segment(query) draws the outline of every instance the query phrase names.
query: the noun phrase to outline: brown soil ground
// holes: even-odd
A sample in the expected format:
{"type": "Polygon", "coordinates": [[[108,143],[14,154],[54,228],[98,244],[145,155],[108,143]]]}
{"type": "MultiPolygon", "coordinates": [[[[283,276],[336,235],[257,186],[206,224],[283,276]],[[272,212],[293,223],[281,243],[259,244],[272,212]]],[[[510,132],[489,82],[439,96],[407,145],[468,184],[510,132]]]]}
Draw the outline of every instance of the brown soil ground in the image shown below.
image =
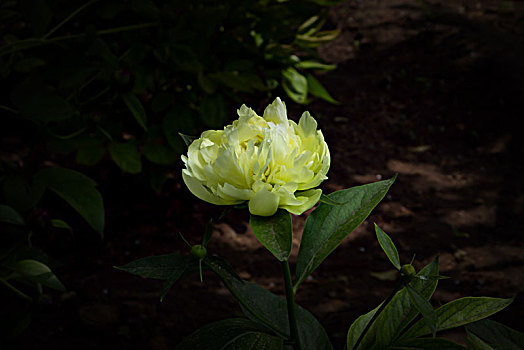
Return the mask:
{"type": "MultiPolygon", "coordinates": [[[[326,61],[338,63],[338,69],[320,77],[341,106],[317,102],[306,107],[317,119],[333,154],[329,179],[322,185],[326,193],[399,175],[387,198],[376,208],[366,222],[353,232],[301,288],[296,300],[320,319],[337,348],[341,348],[349,325],[359,315],[371,309],[387,296],[395,283],[377,273],[392,270],[375,239],[372,222],[378,223],[396,242],[402,261],[408,263],[416,253],[415,265],[420,268],[439,254],[442,274],[452,277],[442,281],[432,301],[435,306],[463,296],[517,297],[512,306],[494,318],[523,331],[524,303],[524,229],[523,140],[517,124],[524,112],[524,3],[516,1],[463,0],[431,1],[401,0],[348,1],[331,9],[332,24],[342,31],[336,40],[320,49],[326,61]]],[[[185,336],[206,323],[241,314],[239,308],[224,286],[211,274],[205,273],[202,285],[196,275],[185,278],[173,288],[163,303],[159,302],[161,283],[120,272],[112,267],[143,257],[187,250],[177,232],[182,232],[193,243],[199,242],[209,216],[217,217],[221,210],[196,199],[181,184],[177,173],[161,195],[153,195],[133,177],[110,172],[96,175],[107,205],[106,237],[102,242],[90,232],[79,232],[73,237],[54,237],[46,250],[64,264],[56,271],[70,292],[51,296],[49,303],[36,309],[31,327],[13,348],[97,349],[171,349],[185,336]]],[[[222,220],[216,222],[209,252],[225,257],[242,277],[282,295],[280,266],[250,233],[247,214],[233,210],[222,220]]],[[[305,107],[289,104],[291,116],[298,117],[305,107]]],[[[293,218],[296,231],[302,230],[305,215],[293,218]]],[[[294,241],[292,264],[297,253],[299,233],[294,241]]],[[[260,113],[268,100],[254,106],[260,113]]],[[[461,332],[447,335],[460,341],[461,332]]]]}

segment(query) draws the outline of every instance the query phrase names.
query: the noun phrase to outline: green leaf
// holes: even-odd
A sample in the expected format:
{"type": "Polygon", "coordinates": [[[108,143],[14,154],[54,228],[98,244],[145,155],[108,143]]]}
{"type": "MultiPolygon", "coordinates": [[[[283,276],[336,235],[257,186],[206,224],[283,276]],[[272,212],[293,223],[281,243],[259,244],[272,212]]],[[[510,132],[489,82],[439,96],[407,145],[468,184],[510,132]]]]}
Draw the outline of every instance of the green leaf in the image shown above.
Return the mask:
{"type": "Polygon", "coordinates": [[[319,200],[322,204],[323,203],[330,205],[342,205],[345,204],[341,202],[337,202],[333,200],[329,197],[324,194],[322,194],[319,200]]]}
{"type": "MultiPolygon", "coordinates": [[[[250,307],[267,320],[276,328],[282,330],[285,334],[289,334],[289,327],[286,300],[277,296],[257,285],[247,282],[242,284],[237,281],[233,282],[234,288],[238,293],[250,307]]],[[[297,318],[299,334],[303,350],[308,350],[333,349],[328,336],[324,329],[315,317],[301,306],[297,305],[297,318]]],[[[245,315],[255,321],[259,319],[242,305],[243,310],[245,315]]]]}
{"type": "Polygon", "coordinates": [[[51,225],[56,228],[67,229],[67,230],[72,231],[72,230],[71,226],[64,221],[59,219],[51,219],[51,225]]]}
{"type": "Polygon", "coordinates": [[[205,326],[196,331],[183,340],[175,349],[178,350],[192,350],[196,349],[217,350],[241,350],[264,349],[283,349],[283,338],[278,337],[271,335],[267,329],[252,321],[247,319],[235,318],[237,319],[228,319],[212,323],[205,326]]]}
{"type": "Polygon", "coordinates": [[[282,70],[282,86],[284,90],[292,100],[298,103],[302,104],[306,103],[307,96],[308,90],[308,83],[307,79],[294,68],[291,67],[285,70],[282,70]]]}
{"type": "Polygon", "coordinates": [[[301,34],[297,35],[295,41],[298,46],[310,49],[315,48],[334,39],[339,35],[340,31],[339,28],[335,30],[318,31],[311,31],[311,33],[301,34]]]}
{"type": "Polygon", "coordinates": [[[150,278],[164,280],[166,281],[162,288],[160,300],[163,301],[167,293],[180,277],[194,269],[196,260],[189,256],[177,254],[168,254],[148,257],[139,259],[125,265],[115,268],[146,278],[150,278]]]}
{"type": "Polygon", "coordinates": [[[151,141],[147,141],[144,145],[142,150],[144,157],[153,163],[161,165],[172,165],[175,161],[175,152],[170,148],[160,144],[151,141]]]}
{"type": "MultiPolygon", "coordinates": [[[[442,306],[436,310],[437,318],[437,331],[441,331],[454,328],[483,319],[507,307],[514,299],[507,299],[484,297],[465,297],[450,302],[442,306]]],[[[411,327],[400,339],[414,338],[431,333],[431,331],[421,319],[411,327]]]]}
{"type": "Polygon", "coordinates": [[[453,342],[447,339],[441,338],[419,338],[413,339],[402,343],[395,344],[387,349],[394,349],[417,350],[467,350],[464,346],[453,342]]]}
{"type": "Polygon", "coordinates": [[[346,341],[346,345],[347,349],[352,350],[360,336],[368,324],[371,320],[382,304],[382,303],[371,311],[365,314],[358,317],[351,325],[348,331],[346,341]]]}
{"type": "Polygon", "coordinates": [[[328,92],[324,87],[313,75],[307,73],[307,77],[308,91],[311,95],[318,97],[324,100],[333,104],[340,104],[340,102],[336,101],[328,92]]]}
{"type": "Polygon", "coordinates": [[[174,253],[172,254],[152,256],[139,259],[122,266],[116,267],[117,269],[146,278],[150,278],[163,280],[167,280],[181,269],[181,266],[185,266],[187,262],[191,257],[184,255],[174,253]]]}
{"type": "Polygon", "coordinates": [[[162,288],[161,292],[160,301],[162,302],[169,291],[172,287],[178,280],[181,277],[187,272],[189,271],[193,264],[194,265],[195,260],[188,256],[184,263],[177,267],[179,268],[173,270],[172,275],[167,279],[162,288]]]}
{"type": "Polygon", "coordinates": [[[2,204],[0,204],[0,222],[4,222],[16,225],[25,225],[25,222],[21,215],[14,209],[12,207],[2,204]]]}
{"type": "Polygon", "coordinates": [[[179,134],[179,135],[183,140],[187,147],[196,139],[198,138],[196,137],[187,135],[180,133],[179,134]]]}
{"type": "Polygon", "coordinates": [[[139,152],[136,146],[130,143],[120,143],[114,142],[109,144],[109,152],[113,160],[123,171],[134,174],[140,173],[142,170],[142,165],[139,152]]]}
{"type": "MultiPolygon", "coordinates": [[[[288,334],[289,334],[289,327],[286,300],[277,296],[257,285],[247,282],[241,285],[238,281],[233,283],[241,296],[246,299],[248,304],[265,318],[269,320],[274,326],[288,334]]],[[[303,350],[319,350],[323,349],[328,350],[333,348],[324,329],[317,319],[308,311],[297,305],[297,318],[299,334],[303,350]]],[[[245,315],[256,321],[257,319],[249,310],[243,307],[245,315]]]]}
{"type": "Polygon", "coordinates": [[[467,337],[466,342],[468,346],[468,349],[473,350],[493,350],[495,349],[482,340],[482,339],[471,332],[466,328],[467,337]]]}
{"type": "Polygon", "coordinates": [[[141,102],[134,94],[130,93],[126,93],[121,95],[125,103],[133,116],[141,127],[147,132],[147,117],[144,109],[141,102]]]}
{"type": "Polygon", "coordinates": [[[50,288],[62,291],[66,290],[62,283],[58,279],[53,273],[49,267],[41,262],[31,259],[27,259],[16,262],[10,267],[21,276],[23,280],[29,281],[33,283],[39,283],[50,288]]]}
{"type": "Polygon", "coordinates": [[[524,334],[508,327],[500,323],[490,320],[482,320],[467,325],[466,328],[468,332],[468,335],[473,334],[489,344],[494,349],[515,350],[524,349],[524,334]]]}
{"type": "Polygon", "coordinates": [[[39,171],[35,176],[35,180],[43,184],[62,198],[81,215],[96,232],[103,236],[104,222],[104,208],[102,196],[96,189],[96,183],[88,177],[76,171],[63,168],[47,168],[39,171]]]}
{"type": "Polygon", "coordinates": [[[285,210],[280,209],[273,215],[268,217],[251,215],[250,220],[250,225],[254,234],[261,244],[265,247],[280,261],[284,261],[288,259],[292,248],[292,224],[291,215],[285,210]]]}
{"type": "Polygon", "coordinates": [[[22,212],[29,210],[39,202],[45,191],[45,186],[37,181],[33,178],[32,182],[27,181],[23,176],[16,175],[9,175],[3,180],[2,189],[3,195],[7,203],[17,211],[22,212]]]}
{"type": "Polygon", "coordinates": [[[398,252],[394,244],[389,236],[375,223],[375,230],[377,238],[382,249],[385,253],[390,261],[398,271],[401,269],[401,266],[398,252]]]}
{"type": "Polygon", "coordinates": [[[207,257],[203,260],[204,266],[212,271],[223,280],[228,281],[235,280],[239,282],[244,282],[225,259],[216,256],[214,257],[207,257]]]}
{"type": "Polygon", "coordinates": [[[295,65],[296,68],[305,69],[313,69],[317,70],[330,71],[336,69],[337,66],[334,64],[326,64],[314,61],[301,61],[296,64],[295,65]]]}
{"type": "Polygon", "coordinates": [[[201,102],[200,109],[200,115],[202,120],[209,126],[215,128],[219,128],[223,126],[227,118],[227,112],[224,98],[220,93],[215,95],[209,95],[204,97],[201,102]]]}
{"type": "Polygon", "coordinates": [[[396,178],[391,179],[335,192],[327,196],[332,200],[344,204],[335,206],[322,203],[310,214],[306,221],[297,260],[295,291],[306,277],[313,272],[332,251],[355,229],[366,219],[372,210],[384,197],[396,178]]]}
{"type": "MultiPolygon", "coordinates": [[[[210,264],[211,258],[207,258],[203,261],[214,272],[218,275],[230,290],[232,294],[239,302],[243,310],[245,315],[254,321],[260,323],[282,335],[289,335],[289,327],[286,300],[278,296],[255,284],[242,280],[228,269],[221,267],[217,268],[215,263],[210,264]]],[[[313,315],[298,305],[297,306],[297,319],[300,337],[303,350],[328,350],[332,348],[329,338],[323,327],[313,315]]]]}
{"type": "Polygon", "coordinates": [[[78,149],[76,156],[76,162],[79,164],[89,166],[93,166],[100,162],[104,156],[106,152],[105,147],[100,143],[90,143],[78,149]]]}
{"type": "MultiPolygon", "coordinates": [[[[402,331],[406,327],[412,322],[419,313],[417,309],[410,300],[408,293],[405,288],[397,293],[375,321],[363,339],[359,349],[371,349],[374,345],[378,348],[387,348],[402,331]]],[[[351,350],[370,319],[379,307],[369,313],[358,318],[350,328],[348,332],[347,341],[347,347],[351,350]]],[[[436,288],[438,281],[430,279],[421,280],[415,279],[411,282],[411,286],[422,296],[427,300],[432,296],[436,288]]],[[[417,276],[432,276],[438,274],[438,259],[435,259],[418,273],[417,276]]]]}
{"type": "Polygon", "coordinates": [[[66,100],[59,96],[47,93],[37,92],[36,94],[27,96],[19,106],[20,114],[24,117],[37,122],[46,123],[65,120],[73,116],[76,112],[73,106],[69,104],[66,100]]]}
{"type": "Polygon", "coordinates": [[[436,335],[436,327],[437,319],[436,314],[431,304],[423,297],[409,285],[406,286],[409,296],[413,304],[422,315],[425,322],[431,331],[433,337],[437,336],[436,335]]]}

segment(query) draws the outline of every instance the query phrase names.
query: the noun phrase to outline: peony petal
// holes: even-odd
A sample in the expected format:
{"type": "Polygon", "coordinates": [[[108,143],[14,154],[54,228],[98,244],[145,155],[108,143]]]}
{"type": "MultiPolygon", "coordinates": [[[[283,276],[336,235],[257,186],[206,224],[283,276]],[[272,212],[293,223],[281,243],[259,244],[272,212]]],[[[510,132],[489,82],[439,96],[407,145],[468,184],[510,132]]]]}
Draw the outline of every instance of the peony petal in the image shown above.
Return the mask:
{"type": "Polygon", "coordinates": [[[326,146],[326,153],[323,159],[322,160],[322,167],[321,169],[315,176],[311,181],[305,184],[300,184],[298,188],[298,190],[307,190],[316,187],[323,181],[328,178],[326,175],[330,167],[330,155],[328,150],[326,146]]]}
{"type": "Polygon", "coordinates": [[[310,190],[298,193],[297,198],[298,200],[305,199],[305,201],[300,205],[281,205],[280,207],[295,215],[299,215],[311,208],[318,202],[322,194],[322,190],[318,189],[313,189],[315,190],[310,190]]]}
{"type": "Polygon", "coordinates": [[[316,120],[311,116],[309,112],[305,111],[302,115],[299,121],[299,127],[302,131],[304,137],[308,137],[316,134],[317,124],[316,120]]]}
{"type": "Polygon", "coordinates": [[[260,191],[256,192],[249,202],[249,210],[251,214],[261,216],[270,216],[275,214],[278,208],[280,197],[275,193],[269,191],[265,188],[262,188],[260,191]]]}
{"type": "Polygon", "coordinates": [[[240,189],[228,183],[224,183],[223,187],[219,185],[217,189],[217,193],[221,198],[225,198],[227,200],[240,200],[245,201],[251,199],[254,193],[251,189],[240,189]]]}
{"type": "Polygon", "coordinates": [[[215,204],[237,204],[248,200],[250,212],[255,215],[268,216],[274,214],[279,207],[296,214],[300,214],[314,205],[321,195],[321,190],[312,190],[325,180],[330,164],[329,150],[315,119],[307,112],[303,113],[298,124],[288,119],[285,104],[277,97],[264,111],[263,117],[258,116],[252,109],[244,105],[237,111],[239,118],[223,129],[206,131],[188,147],[187,157],[183,155],[182,160],[186,167],[183,171],[183,178],[190,191],[200,199],[215,204]]]}
{"type": "Polygon", "coordinates": [[[272,122],[276,124],[281,124],[288,125],[288,121],[286,109],[285,105],[278,96],[271,105],[267,106],[264,112],[263,118],[268,122],[272,122]]]}
{"type": "Polygon", "coordinates": [[[215,195],[204,186],[201,182],[190,175],[186,173],[187,169],[183,169],[182,175],[184,182],[192,194],[193,193],[197,198],[203,200],[212,204],[221,205],[227,205],[238,204],[242,202],[242,200],[232,201],[234,200],[226,200],[219,197],[215,195]]]}

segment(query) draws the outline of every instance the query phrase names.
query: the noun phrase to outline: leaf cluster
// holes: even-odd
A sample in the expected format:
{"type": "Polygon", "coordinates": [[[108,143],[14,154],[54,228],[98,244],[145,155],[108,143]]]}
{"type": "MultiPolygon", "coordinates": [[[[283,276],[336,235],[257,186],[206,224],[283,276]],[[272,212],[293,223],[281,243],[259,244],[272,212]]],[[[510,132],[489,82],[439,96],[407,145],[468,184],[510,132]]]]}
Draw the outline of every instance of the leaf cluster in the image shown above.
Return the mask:
{"type": "Polygon", "coordinates": [[[160,192],[169,172],[175,166],[177,155],[186,149],[179,133],[195,135],[205,128],[221,128],[227,120],[230,103],[236,105],[249,98],[269,96],[275,92],[293,91],[289,96],[299,103],[308,102],[310,95],[334,101],[311,73],[335,69],[316,59],[315,47],[334,38],[337,32],[324,30],[327,2],[262,0],[248,1],[114,0],[13,0],[0,3],[1,34],[0,49],[0,76],[2,80],[0,143],[0,230],[0,280],[5,287],[27,300],[34,299],[24,284],[32,285],[39,293],[43,287],[63,288],[49,268],[46,254],[33,248],[30,237],[46,229],[71,230],[70,225],[39,206],[46,191],[64,199],[98,234],[103,235],[104,219],[103,202],[94,182],[80,172],[57,167],[47,168],[50,164],[83,170],[109,161],[124,173],[145,175],[154,191],[160,192]],[[299,84],[285,76],[291,69],[299,79],[308,79],[309,85],[299,84]]]}
{"type": "Polygon", "coordinates": [[[19,133],[20,145],[32,145],[49,153],[72,154],[79,166],[94,166],[107,157],[123,171],[131,174],[146,173],[153,189],[159,191],[166,178],[166,171],[175,164],[177,154],[186,149],[178,133],[195,135],[205,128],[221,128],[230,117],[230,103],[236,105],[250,98],[286,92],[297,103],[307,103],[314,96],[336,103],[312,73],[336,68],[318,61],[315,48],[320,44],[332,40],[338,32],[324,29],[327,2],[293,0],[289,1],[267,0],[249,1],[231,0],[167,1],[145,0],[124,2],[115,0],[102,1],[20,0],[3,3],[0,7],[4,35],[0,55],[0,75],[3,80],[0,107],[7,116],[5,134],[19,133]]]}
{"type": "MultiPolygon", "coordinates": [[[[79,214],[92,229],[102,236],[104,227],[104,209],[102,197],[96,188],[96,183],[86,176],[74,170],[55,167],[41,169],[31,176],[18,172],[9,174],[1,179],[1,197],[5,204],[0,204],[0,285],[11,291],[10,296],[23,300],[27,303],[39,302],[44,292],[43,287],[54,289],[60,291],[65,291],[65,287],[51,269],[53,260],[43,251],[32,244],[33,238],[41,236],[51,230],[72,233],[74,229],[65,221],[55,217],[51,211],[41,208],[39,204],[45,192],[61,198],[79,214]]],[[[9,320],[12,316],[17,319],[24,315],[27,320],[29,317],[24,310],[20,309],[14,315],[2,313],[2,318],[9,320]]],[[[29,322],[22,322],[19,326],[7,333],[12,336],[21,333],[29,322]]]]}
{"type": "MultiPolygon", "coordinates": [[[[435,309],[429,302],[441,278],[437,258],[418,272],[409,264],[401,265],[398,252],[391,238],[376,224],[375,229],[379,243],[389,260],[399,272],[398,284],[387,299],[371,311],[357,318],[349,328],[345,345],[348,350],[371,349],[466,349],[461,345],[435,335],[440,332],[467,325],[468,345],[473,349],[515,349],[523,347],[524,335],[495,322],[482,320],[510,305],[513,300],[487,297],[465,297],[450,302],[435,309]]],[[[203,268],[215,273],[238,301],[245,317],[223,320],[208,325],[196,331],[183,340],[176,349],[251,349],[255,348],[282,349],[297,348],[290,331],[290,325],[286,300],[252,283],[241,279],[224,259],[216,257],[201,258],[189,255],[171,254],[140,259],[118,268],[143,277],[158,278],[166,281],[162,291],[161,299],[179,278],[203,268]]],[[[294,287],[289,288],[294,295],[301,284],[354,229],[367,218],[372,209],[381,201],[395,180],[387,180],[335,192],[323,198],[317,208],[307,218],[297,259],[294,287]]],[[[270,217],[251,216],[250,222],[254,235],[278,260],[286,264],[291,252],[292,226],[290,214],[280,209],[276,214],[270,217]]],[[[296,312],[300,349],[333,349],[329,339],[322,326],[311,313],[297,305],[296,312]]],[[[210,240],[211,230],[208,224],[203,241],[204,246],[210,240]]]]}

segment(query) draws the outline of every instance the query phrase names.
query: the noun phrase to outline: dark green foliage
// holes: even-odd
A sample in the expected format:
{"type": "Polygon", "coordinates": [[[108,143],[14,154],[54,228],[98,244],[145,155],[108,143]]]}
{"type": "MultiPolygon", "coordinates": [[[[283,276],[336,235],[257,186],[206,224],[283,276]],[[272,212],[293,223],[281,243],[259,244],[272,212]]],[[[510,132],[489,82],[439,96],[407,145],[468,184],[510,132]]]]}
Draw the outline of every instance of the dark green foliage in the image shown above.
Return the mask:
{"type": "Polygon", "coordinates": [[[283,261],[287,260],[291,252],[292,244],[292,226],[291,215],[286,210],[280,209],[272,216],[267,217],[251,215],[250,220],[250,225],[254,234],[257,238],[279,261],[283,261]]]}
{"type": "Polygon", "coordinates": [[[500,349],[511,350],[524,349],[524,334],[492,320],[482,320],[467,325],[466,327],[468,335],[468,344],[472,350],[494,349],[496,350],[500,349]]]}
{"type": "MultiPolygon", "coordinates": [[[[239,279],[233,271],[229,268],[223,268],[214,264],[208,264],[208,267],[219,276],[226,285],[232,294],[239,302],[246,317],[273,331],[276,335],[280,335],[285,337],[289,337],[289,326],[286,302],[286,299],[280,297],[255,284],[239,279]]],[[[297,305],[297,314],[298,330],[302,345],[304,350],[331,350],[332,346],[324,329],[317,319],[308,311],[297,305]]]]}
{"type": "MultiPolygon", "coordinates": [[[[165,280],[161,300],[180,277],[199,271],[202,282],[202,268],[214,272],[238,301],[246,319],[229,319],[209,324],[196,331],[180,343],[177,349],[205,348],[210,349],[246,349],[261,348],[280,349],[284,347],[303,350],[333,349],[328,336],[320,323],[311,313],[294,303],[294,294],[288,262],[291,246],[292,228],[290,214],[284,211],[278,211],[275,215],[268,217],[251,216],[250,225],[256,237],[283,265],[286,300],[255,284],[241,279],[226,261],[217,257],[208,257],[206,247],[211,235],[211,220],[206,227],[201,245],[191,245],[186,241],[190,251],[188,255],[172,254],[140,259],[118,268],[140,276],[165,280]]],[[[468,344],[474,349],[519,348],[523,339],[523,335],[502,325],[489,321],[477,322],[507,307],[513,299],[481,297],[467,297],[452,301],[436,309],[429,302],[440,280],[438,258],[434,260],[417,273],[412,263],[401,265],[397,249],[389,236],[375,224],[376,233],[380,245],[390,261],[398,269],[399,277],[396,287],[383,303],[355,320],[348,330],[345,349],[465,349],[462,345],[435,336],[439,332],[468,324],[468,344]]],[[[305,224],[302,244],[312,226],[321,235],[308,243],[312,248],[317,246],[324,249],[308,249],[301,257],[307,261],[321,260],[317,265],[309,263],[303,274],[307,275],[331,253],[341,241],[340,229],[350,233],[356,224],[362,221],[384,196],[396,178],[336,192],[309,215],[315,220],[305,224]],[[318,219],[323,225],[314,224],[318,219]]],[[[3,208],[2,217],[18,225],[19,219],[11,211],[3,208]]],[[[299,277],[295,289],[301,282],[299,277]]]]}
{"type": "Polygon", "coordinates": [[[126,3],[119,1],[79,1],[40,0],[36,2],[22,1],[8,2],[0,8],[5,43],[0,49],[1,74],[4,81],[0,106],[6,111],[10,122],[25,130],[22,139],[38,146],[46,144],[48,151],[62,153],[76,152],[77,164],[91,166],[101,161],[107,152],[116,165],[128,173],[142,173],[142,156],[150,162],[148,168],[173,166],[178,154],[186,150],[177,133],[196,135],[205,128],[220,128],[235,115],[232,111],[247,99],[288,92],[290,98],[299,103],[309,102],[309,94],[335,102],[308,70],[330,70],[335,67],[317,61],[314,48],[319,44],[333,39],[337,31],[323,31],[326,4],[316,1],[286,1],[269,0],[249,1],[133,1],[126,3]]]}
{"type": "MultiPolygon", "coordinates": [[[[79,169],[111,162],[115,171],[147,176],[152,190],[160,192],[169,172],[192,139],[186,135],[197,135],[204,129],[221,128],[234,117],[234,112],[242,103],[283,94],[282,84],[288,84],[282,72],[293,71],[302,78],[311,72],[331,70],[335,67],[318,62],[314,48],[320,43],[331,40],[333,31],[322,31],[327,5],[315,1],[239,0],[217,1],[194,1],[44,0],[3,1],[0,7],[2,42],[0,49],[0,76],[2,80],[2,93],[0,98],[2,154],[0,165],[0,220],[6,228],[0,242],[0,267],[22,260],[17,254],[18,247],[27,248],[32,234],[38,234],[38,229],[56,229],[63,233],[72,230],[67,222],[49,216],[46,210],[37,208],[47,189],[63,199],[99,234],[103,235],[104,213],[102,198],[93,181],[76,171],[59,167],[47,168],[50,164],[79,169]],[[4,145],[4,138],[11,140],[4,145]]],[[[301,87],[301,98],[290,97],[299,102],[306,102],[308,94],[331,100],[316,83],[308,87],[307,83],[301,87]]],[[[9,283],[15,276],[7,273],[0,276],[6,286],[15,291],[17,287],[9,283]]],[[[47,279],[40,279],[37,285],[56,287],[50,274],[47,279]]],[[[41,257],[25,256],[25,260],[45,264],[41,257]]],[[[172,276],[166,282],[164,295],[176,279],[172,276]]],[[[18,273],[17,278],[28,282],[29,275],[18,273]]]]}
{"type": "MultiPolygon", "coordinates": [[[[371,326],[362,341],[359,348],[362,349],[371,348],[372,344],[376,344],[378,348],[385,347],[393,341],[403,329],[411,323],[419,313],[415,305],[413,305],[406,289],[402,289],[396,294],[371,326]]],[[[365,315],[360,316],[351,326],[347,335],[347,346],[349,350],[354,349],[354,346],[368,323],[379,308],[379,306],[365,315]]],[[[438,281],[429,279],[414,279],[411,286],[423,297],[428,301],[435,291],[438,281]]],[[[434,260],[420,271],[416,276],[432,276],[438,274],[438,261],[434,260]]]]}
{"type": "Polygon", "coordinates": [[[518,333],[502,325],[485,321],[474,323],[487,317],[507,307],[514,300],[485,297],[465,297],[450,302],[435,310],[429,301],[435,290],[439,279],[444,278],[438,275],[438,258],[424,268],[417,274],[411,264],[405,264],[399,269],[400,264],[398,252],[392,240],[385,232],[375,225],[376,234],[380,245],[390,261],[400,272],[400,278],[395,289],[385,301],[370,312],[357,318],[350,327],[347,334],[346,346],[348,350],[369,349],[466,349],[462,346],[444,339],[436,338],[436,333],[468,324],[468,344],[474,349],[491,349],[472,329],[478,333],[483,332],[482,338],[489,341],[504,343],[506,347],[519,337],[518,333]],[[413,320],[420,314],[421,318],[413,324],[413,320]],[[432,334],[432,338],[425,337],[432,334]]]}
{"type": "Polygon", "coordinates": [[[344,239],[366,219],[372,210],[384,197],[396,178],[338,191],[328,195],[329,200],[343,204],[337,205],[322,203],[310,214],[306,221],[298,255],[295,282],[295,290],[322,262],[344,239]]]}
{"type": "Polygon", "coordinates": [[[206,325],[193,333],[182,341],[175,349],[180,350],[206,349],[211,350],[238,350],[261,349],[272,349],[276,350],[283,349],[283,343],[284,339],[273,335],[265,328],[257,323],[250,320],[237,318],[238,319],[228,319],[219,321],[206,325]]]}
{"type": "Polygon", "coordinates": [[[375,223],[375,230],[378,241],[382,249],[385,253],[390,261],[397,270],[401,271],[401,266],[398,252],[390,237],[377,225],[375,223]]]}
{"type": "Polygon", "coordinates": [[[55,167],[43,169],[36,174],[34,178],[36,182],[42,184],[62,198],[82,216],[93,229],[101,235],[103,235],[104,225],[104,208],[101,194],[95,189],[96,183],[86,176],[73,170],[55,167]]]}
{"type": "Polygon", "coordinates": [[[116,268],[146,278],[160,279],[165,281],[161,294],[160,299],[162,302],[167,293],[180,277],[187,273],[194,271],[196,267],[196,261],[190,256],[175,254],[153,256],[139,259],[123,266],[116,268]]]}
{"type": "Polygon", "coordinates": [[[42,286],[65,292],[65,288],[48,265],[48,255],[31,245],[33,235],[38,235],[42,231],[53,229],[73,231],[71,226],[63,220],[52,218],[47,210],[36,207],[39,203],[45,191],[48,190],[64,200],[70,206],[98,233],[102,236],[104,228],[104,207],[101,195],[96,188],[96,183],[85,175],[70,169],[54,167],[39,170],[34,176],[29,177],[11,170],[2,180],[2,200],[7,204],[0,204],[0,226],[1,230],[0,241],[0,283],[12,291],[14,296],[18,296],[28,301],[36,300],[33,295],[35,290],[42,294],[42,286]],[[28,290],[26,286],[34,287],[28,290]]]}

